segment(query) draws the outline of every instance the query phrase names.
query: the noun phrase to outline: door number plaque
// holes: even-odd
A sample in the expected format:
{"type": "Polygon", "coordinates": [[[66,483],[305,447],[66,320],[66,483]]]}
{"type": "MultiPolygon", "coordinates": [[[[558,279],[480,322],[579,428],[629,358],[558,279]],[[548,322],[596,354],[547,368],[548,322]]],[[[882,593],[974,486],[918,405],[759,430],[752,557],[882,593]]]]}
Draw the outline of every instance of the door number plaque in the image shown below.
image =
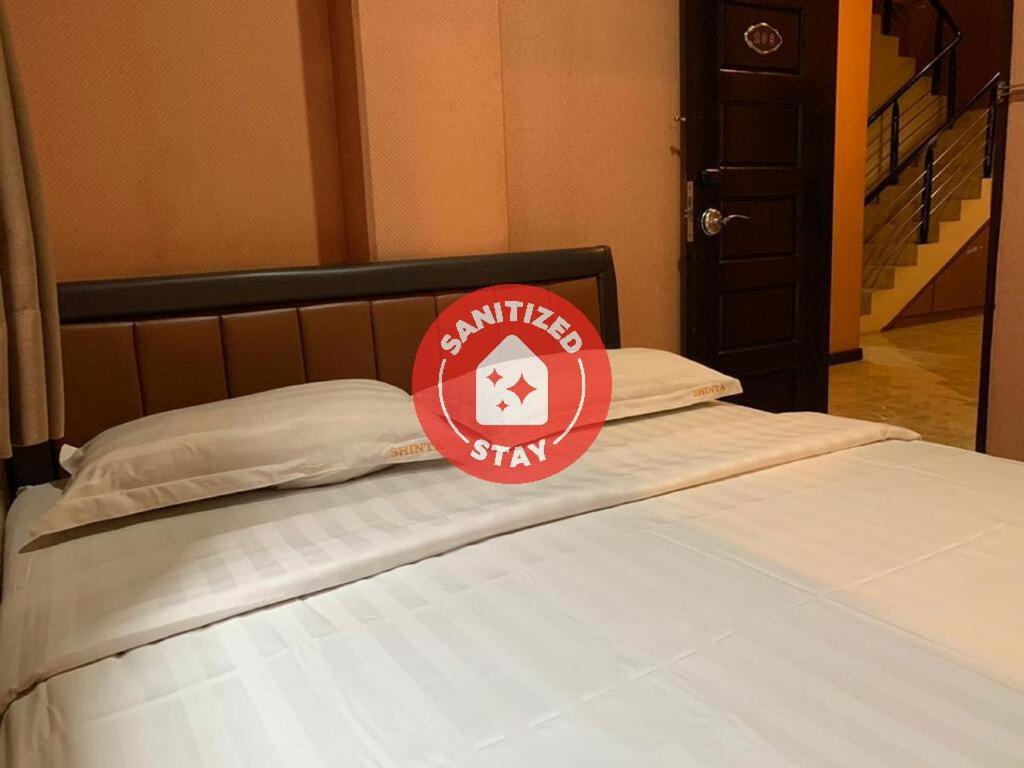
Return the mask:
{"type": "Polygon", "coordinates": [[[766,22],[761,22],[748,27],[744,34],[744,41],[750,49],[761,55],[769,55],[779,50],[783,44],[783,37],[780,31],[766,22]]]}

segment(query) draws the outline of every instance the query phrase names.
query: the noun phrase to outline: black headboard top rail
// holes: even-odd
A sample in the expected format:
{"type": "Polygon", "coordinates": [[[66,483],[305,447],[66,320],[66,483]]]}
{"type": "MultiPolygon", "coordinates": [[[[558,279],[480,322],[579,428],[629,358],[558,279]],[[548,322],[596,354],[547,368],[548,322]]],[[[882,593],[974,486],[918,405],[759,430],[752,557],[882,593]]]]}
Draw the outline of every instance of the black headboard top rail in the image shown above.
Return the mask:
{"type": "Polygon", "coordinates": [[[535,283],[593,277],[598,280],[602,337],[609,348],[619,346],[617,291],[611,252],[607,246],[444,258],[416,259],[333,266],[275,269],[61,283],[58,287],[61,324],[110,321],[228,310],[240,310],[337,300],[374,298],[473,289],[503,283],[535,283]]]}

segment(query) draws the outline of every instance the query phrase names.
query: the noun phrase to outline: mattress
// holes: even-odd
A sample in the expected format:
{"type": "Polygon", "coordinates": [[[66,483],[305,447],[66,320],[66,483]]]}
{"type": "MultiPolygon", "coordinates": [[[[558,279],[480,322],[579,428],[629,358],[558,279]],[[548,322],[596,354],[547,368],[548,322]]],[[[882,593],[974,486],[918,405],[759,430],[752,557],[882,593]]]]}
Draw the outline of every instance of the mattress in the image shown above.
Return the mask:
{"type": "Polygon", "coordinates": [[[1020,766],[1024,759],[1024,466],[912,440],[913,435],[887,427],[815,414],[770,415],[720,403],[608,425],[586,457],[561,475],[522,488],[481,483],[437,461],[407,466],[328,488],[260,492],[197,504],[34,552],[19,552],[31,524],[60,493],[47,485],[25,491],[10,512],[0,624],[0,682],[5,710],[0,727],[0,754],[10,766],[782,766],[1020,766]]]}

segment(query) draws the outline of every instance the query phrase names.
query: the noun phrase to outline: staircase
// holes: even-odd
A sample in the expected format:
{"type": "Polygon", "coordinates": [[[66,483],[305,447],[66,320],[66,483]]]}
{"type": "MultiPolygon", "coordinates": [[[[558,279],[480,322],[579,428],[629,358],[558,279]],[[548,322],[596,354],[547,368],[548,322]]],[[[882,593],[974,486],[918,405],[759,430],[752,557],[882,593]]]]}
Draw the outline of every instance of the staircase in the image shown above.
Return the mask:
{"type": "MultiPolygon", "coordinates": [[[[928,2],[936,14],[935,58],[918,70],[919,52],[908,51],[900,38],[886,33],[896,25],[882,13],[875,14],[873,33],[870,96],[872,115],[869,126],[861,302],[861,332],[868,333],[885,329],[914,298],[932,281],[989,219],[991,187],[990,172],[992,117],[996,77],[966,104],[958,107],[956,97],[956,48],[960,38],[959,30],[937,0],[928,2]]],[[[885,3],[887,13],[893,13],[892,4],[885,3]]],[[[921,2],[912,11],[920,14],[921,2]]],[[[902,27],[913,21],[904,17],[902,27]]]]}

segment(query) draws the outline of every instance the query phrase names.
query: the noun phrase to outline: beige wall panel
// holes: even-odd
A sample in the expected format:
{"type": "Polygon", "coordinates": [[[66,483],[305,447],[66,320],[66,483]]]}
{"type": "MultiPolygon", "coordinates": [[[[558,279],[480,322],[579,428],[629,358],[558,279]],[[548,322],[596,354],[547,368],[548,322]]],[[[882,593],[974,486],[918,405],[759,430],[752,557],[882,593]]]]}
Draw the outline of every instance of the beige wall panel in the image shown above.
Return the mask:
{"type": "Polygon", "coordinates": [[[560,0],[501,0],[501,36],[504,71],[505,130],[508,162],[510,243],[513,250],[601,244],[611,246],[617,264],[623,344],[679,350],[680,161],[680,132],[672,117],[679,113],[679,4],[674,0],[560,0]]]}
{"type": "MultiPolygon", "coordinates": [[[[996,305],[990,377],[987,451],[994,454],[1024,461],[1024,337],[1024,217],[1024,102],[1012,101],[1009,105],[1009,122],[1006,153],[1002,213],[996,284],[996,305]]],[[[1019,9],[1014,13],[1013,30],[1013,59],[1010,83],[1024,82],[1024,13],[1019,9]]]]}
{"type": "Polygon", "coordinates": [[[127,0],[8,0],[6,4],[32,121],[60,280],[304,264],[339,260],[343,253],[338,155],[326,3],[273,0],[242,5],[224,0],[156,0],[141,4],[127,0]]]}
{"type": "Polygon", "coordinates": [[[358,29],[371,206],[374,256],[379,259],[437,256],[506,250],[508,234],[502,106],[498,0],[359,0],[355,10],[358,29]]]}

